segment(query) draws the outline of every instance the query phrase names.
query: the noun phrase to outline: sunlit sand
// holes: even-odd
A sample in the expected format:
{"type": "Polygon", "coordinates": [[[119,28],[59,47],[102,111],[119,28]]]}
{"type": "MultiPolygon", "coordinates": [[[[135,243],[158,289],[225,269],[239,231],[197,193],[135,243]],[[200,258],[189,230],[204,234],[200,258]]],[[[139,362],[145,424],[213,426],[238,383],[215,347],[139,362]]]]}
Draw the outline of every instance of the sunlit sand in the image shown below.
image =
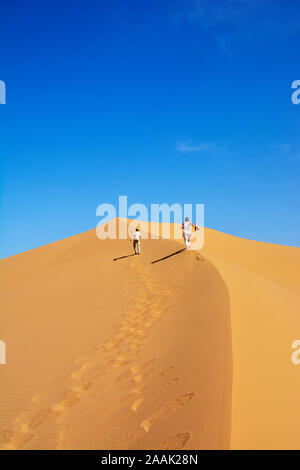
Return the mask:
{"type": "Polygon", "coordinates": [[[0,419],[1,425],[0,442],[3,449],[300,449],[300,367],[291,362],[291,343],[300,337],[300,249],[246,240],[205,228],[205,246],[201,251],[183,250],[183,241],[162,239],[141,241],[141,256],[132,256],[133,250],[130,240],[98,240],[94,230],[5,259],[1,261],[1,339],[5,340],[7,348],[7,365],[0,365],[0,419]]]}

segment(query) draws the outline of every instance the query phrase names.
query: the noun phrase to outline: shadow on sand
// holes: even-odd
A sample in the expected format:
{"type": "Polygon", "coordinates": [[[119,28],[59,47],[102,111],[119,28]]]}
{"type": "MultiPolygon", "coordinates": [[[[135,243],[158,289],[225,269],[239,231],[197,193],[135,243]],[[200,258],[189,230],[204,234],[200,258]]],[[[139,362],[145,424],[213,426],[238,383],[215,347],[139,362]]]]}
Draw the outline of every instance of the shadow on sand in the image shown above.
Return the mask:
{"type": "Polygon", "coordinates": [[[115,261],[126,258],[130,257],[135,256],[134,252],[133,254],[123,256],[116,258],[113,259],[113,261],[115,261]]]}
{"type": "Polygon", "coordinates": [[[185,251],[185,248],[183,248],[179,250],[164,257],[151,262],[151,264],[153,264],[167,259],[184,251],[185,251]]]}

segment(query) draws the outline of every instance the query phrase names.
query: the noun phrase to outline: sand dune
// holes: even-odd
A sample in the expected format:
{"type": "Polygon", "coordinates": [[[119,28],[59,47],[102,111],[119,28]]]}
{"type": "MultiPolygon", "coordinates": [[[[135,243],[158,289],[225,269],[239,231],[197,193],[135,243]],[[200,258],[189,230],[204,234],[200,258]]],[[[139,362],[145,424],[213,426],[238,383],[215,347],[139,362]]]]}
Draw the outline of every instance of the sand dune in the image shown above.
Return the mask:
{"type": "Polygon", "coordinates": [[[7,365],[0,365],[0,447],[5,449],[199,449],[300,448],[300,408],[299,404],[300,368],[291,362],[291,343],[300,337],[299,299],[300,249],[256,242],[233,237],[210,229],[205,229],[205,245],[202,251],[184,251],[182,242],[173,240],[142,240],[142,256],[132,256],[130,240],[98,240],[94,230],[11,257],[1,261],[2,301],[1,337],[7,344],[7,365]]]}

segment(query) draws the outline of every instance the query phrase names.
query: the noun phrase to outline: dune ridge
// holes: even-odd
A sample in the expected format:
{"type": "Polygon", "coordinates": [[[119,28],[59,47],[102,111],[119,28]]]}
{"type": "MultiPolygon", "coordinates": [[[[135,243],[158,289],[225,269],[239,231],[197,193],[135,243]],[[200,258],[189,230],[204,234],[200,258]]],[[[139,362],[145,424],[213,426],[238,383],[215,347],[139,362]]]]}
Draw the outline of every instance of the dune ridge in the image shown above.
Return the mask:
{"type": "MultiPolygon", "coordinates": [[[[300,448],[299,421],[300,370],[291,361],[291,343],[300,336],[299,298],[300,249],[246,240],[205,228],[205,244],[201,251],[184,251],[182,241],[162,239],[142,241],[142,256],[133,256],[130,240],[98,240],[94,230],[2,260],[0,264],[2,280],[2,336],[7,345],[7,365],[0,367],[1,394],[0,399],[0,446],[4,449],[205,449],[300,448]]],[[[142,234],[149,230],[148,224],[141,223],[142,234]]],[[[116,225],[131,222],[120,219],[116,225]]]]}

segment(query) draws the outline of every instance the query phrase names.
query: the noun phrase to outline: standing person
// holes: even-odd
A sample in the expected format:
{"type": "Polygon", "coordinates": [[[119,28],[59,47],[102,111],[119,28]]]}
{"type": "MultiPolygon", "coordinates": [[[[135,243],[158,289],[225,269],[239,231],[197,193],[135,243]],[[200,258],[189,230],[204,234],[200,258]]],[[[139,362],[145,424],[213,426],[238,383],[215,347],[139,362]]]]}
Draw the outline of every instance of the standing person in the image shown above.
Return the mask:
{"type": "Polygon", "coordinates": [[[185,217],[185,220],[183,224],[182,222],[183,236],[185,243],[185,248],[188,249],[191,247],[192,228],[193,228],[198,231],[198,227],[196,226],[191,222],[190,223],[189,217],[185,217]]]}
{"type": "Polygon", "coordinates": [[[133,237],[133,246],[135,253],[136,254],[140,255],[140,244],[141,234],[138,227],[135,230],[133,237]]]}

